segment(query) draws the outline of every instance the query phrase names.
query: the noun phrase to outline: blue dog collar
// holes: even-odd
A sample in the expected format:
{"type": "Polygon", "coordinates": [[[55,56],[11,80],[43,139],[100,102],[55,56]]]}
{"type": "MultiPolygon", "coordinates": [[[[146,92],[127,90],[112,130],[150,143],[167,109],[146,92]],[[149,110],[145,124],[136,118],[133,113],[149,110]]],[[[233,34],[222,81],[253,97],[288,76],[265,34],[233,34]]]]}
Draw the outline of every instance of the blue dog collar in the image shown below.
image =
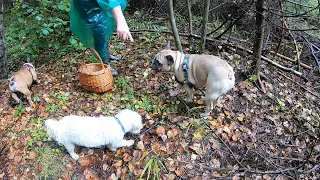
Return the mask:
{"type": "Polygon", "coordinates": [[[183,68],[183,72],[185,81],[188,81],[188,68],[189,54],[185,54],[185,56],[182,67],[183,68]]]}
{"type": "Polygon", "coordinates": [[[119,119],[115,116],[114,117],[117,122],[121,127],[123,132],[125,133],[125,130],[122,124],[119,119]]]}

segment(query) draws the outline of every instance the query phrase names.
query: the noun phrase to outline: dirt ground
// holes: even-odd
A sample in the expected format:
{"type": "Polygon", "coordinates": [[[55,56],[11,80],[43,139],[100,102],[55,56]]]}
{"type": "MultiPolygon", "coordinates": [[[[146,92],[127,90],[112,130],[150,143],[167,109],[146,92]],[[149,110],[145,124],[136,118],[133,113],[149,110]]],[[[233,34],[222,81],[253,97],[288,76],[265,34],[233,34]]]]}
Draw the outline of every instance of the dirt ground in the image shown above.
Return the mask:
{"type": "MultiPolygon", "coordinates": [[[[303,73],[307,75],[308,81],[263,62],[263,72],[268,79],[263,79],[267,92],[263,93],[258,89],[252,77],[247,75],[248,59],[243,55],[228,52],[228,61],[236,71],[236,86],[223,97],[208,120],[203,120],[198,116],[204,109],[204,88],[197,88],[193,103],[186,103],[184,99],[186,95],[183,91],[176,97],[170,97],[169,93],[176,83],[169,74],[157,74],[151,70],[152,58],[166,43],[164,38],[159,37],[156,41],[150,42],[139,41],[123,47],[112,46],[114,53],[122,57],[122,61],[111,63],[119,72],[112,90],[102,94],[91,93],[83,90],[77,79],[77,71],[81,64],[81,54],[71,53],[61,59],[55,59],[46,64],[36,66],[40,83],[31,87],[35,104],[29,108],[26,101],[20,106],[14,103],[10,96],[7,82],[0,83],[0,161],[0,179],[139,179],[206,179],[319,179],[320,146],[319,133],[320,119],[319,92],[320,86],[319,75],[303,69],[303,73]],[[71,158],[64,148],[48,138],[42,123],[48,118],[60,119],[66,115],[73,114],[87,116],[114,115],[122,108],[129,108],[138,111],[143,117],[144,127],[140,135],[125,135],[126,139],[135,139],[135,144],[131,147],[118,149],[115,153],[105,148],[93,148],[77,147],[76,151],[81,155],[77,162],[71,158]]],[[[214,50],[206,50],[210,53],[214,50]]]]}

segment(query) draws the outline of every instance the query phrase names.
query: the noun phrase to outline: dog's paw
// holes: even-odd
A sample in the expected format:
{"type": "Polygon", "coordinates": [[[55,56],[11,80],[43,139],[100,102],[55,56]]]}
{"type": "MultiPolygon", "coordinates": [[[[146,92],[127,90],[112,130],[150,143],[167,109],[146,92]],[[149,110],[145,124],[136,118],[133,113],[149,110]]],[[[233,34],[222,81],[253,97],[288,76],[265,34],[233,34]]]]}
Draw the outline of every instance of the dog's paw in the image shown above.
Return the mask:
{"type": "Polygon", "coordinates": [[[111,152],[112,150],[114,153],[117,149],[118,148],[111,147],[109,148],[111,152]]]}
{"type": "Polygon", "coordinates": [[[178,92],[177,91],[173,91],[170,93],[170,97],[171,95],[173,97],[178,95],[178,92]]]}
{"type": "Polygon", "coordinates": [[[75,153],[71,154],[70,153],[71,157],[75,160],[78,160],[79,159],[79,155],[75,153]]]}
{"type": "Polygon", "coordinates": [[[133,145],[134,144],[134,140],[128,140],[127,143],[127,145],[125,146],[129,147],[133,145]]]}

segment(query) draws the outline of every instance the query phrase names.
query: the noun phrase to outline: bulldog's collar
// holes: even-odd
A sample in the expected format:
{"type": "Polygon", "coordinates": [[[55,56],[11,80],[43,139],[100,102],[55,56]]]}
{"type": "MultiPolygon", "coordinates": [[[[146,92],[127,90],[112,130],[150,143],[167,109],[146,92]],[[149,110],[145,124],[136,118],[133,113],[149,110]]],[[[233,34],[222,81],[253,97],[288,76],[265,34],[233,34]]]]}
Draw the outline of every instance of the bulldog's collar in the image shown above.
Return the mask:
{"type": "Polygon", "coordinates": [[[119,117],[118,119],[115,115],[114,117],[115,119],[120,126],[121,126],[123,133],[125,133],[125,130],[122,124],[119,119],[119,117]]]}
{"type": "Polygon", "coordinates": [[[183,72],[185,81],[188,81],[188,66],[189,58],[189,54],[185,54],[184,60],[183,61],[182,68],[183,72]]]}
{"type": "Polygon", "coordinates": [[[191,88],[193,88],[195,85],[188,81],[188,71],[189,67],[188,66],[189,58],[189,54],[185,54],[185,55],[182,65],[182,69],[184,77],[184,80],[182,82],[177,79],[179,78],[175,77],[175,79],[179,84],[184,85],[182,84],[186,84],[191,88]]]}

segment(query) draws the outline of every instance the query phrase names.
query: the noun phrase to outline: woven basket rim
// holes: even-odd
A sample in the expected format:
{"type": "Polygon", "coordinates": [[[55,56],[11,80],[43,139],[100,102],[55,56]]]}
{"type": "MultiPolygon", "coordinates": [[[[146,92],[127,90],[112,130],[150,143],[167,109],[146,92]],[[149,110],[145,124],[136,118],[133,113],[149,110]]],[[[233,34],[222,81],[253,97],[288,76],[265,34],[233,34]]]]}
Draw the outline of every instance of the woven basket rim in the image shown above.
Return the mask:
{"type": "Polygon", "coordinates": [[[89,68],[87,67],[94,66],[99,67],[102,65],[99,63],[90,63],[88,64],[87,64],[80,66],[79,70],[79,74],[80,73],[88,75],[100,75],[108,72],[109,70],[110,72],[110,67],[109,69],[108,65],[105,64],[105,66],[104,64],[105,68],[98,71],[92,71],[94,72],[86,70],[87,69],[89,68]]]}

